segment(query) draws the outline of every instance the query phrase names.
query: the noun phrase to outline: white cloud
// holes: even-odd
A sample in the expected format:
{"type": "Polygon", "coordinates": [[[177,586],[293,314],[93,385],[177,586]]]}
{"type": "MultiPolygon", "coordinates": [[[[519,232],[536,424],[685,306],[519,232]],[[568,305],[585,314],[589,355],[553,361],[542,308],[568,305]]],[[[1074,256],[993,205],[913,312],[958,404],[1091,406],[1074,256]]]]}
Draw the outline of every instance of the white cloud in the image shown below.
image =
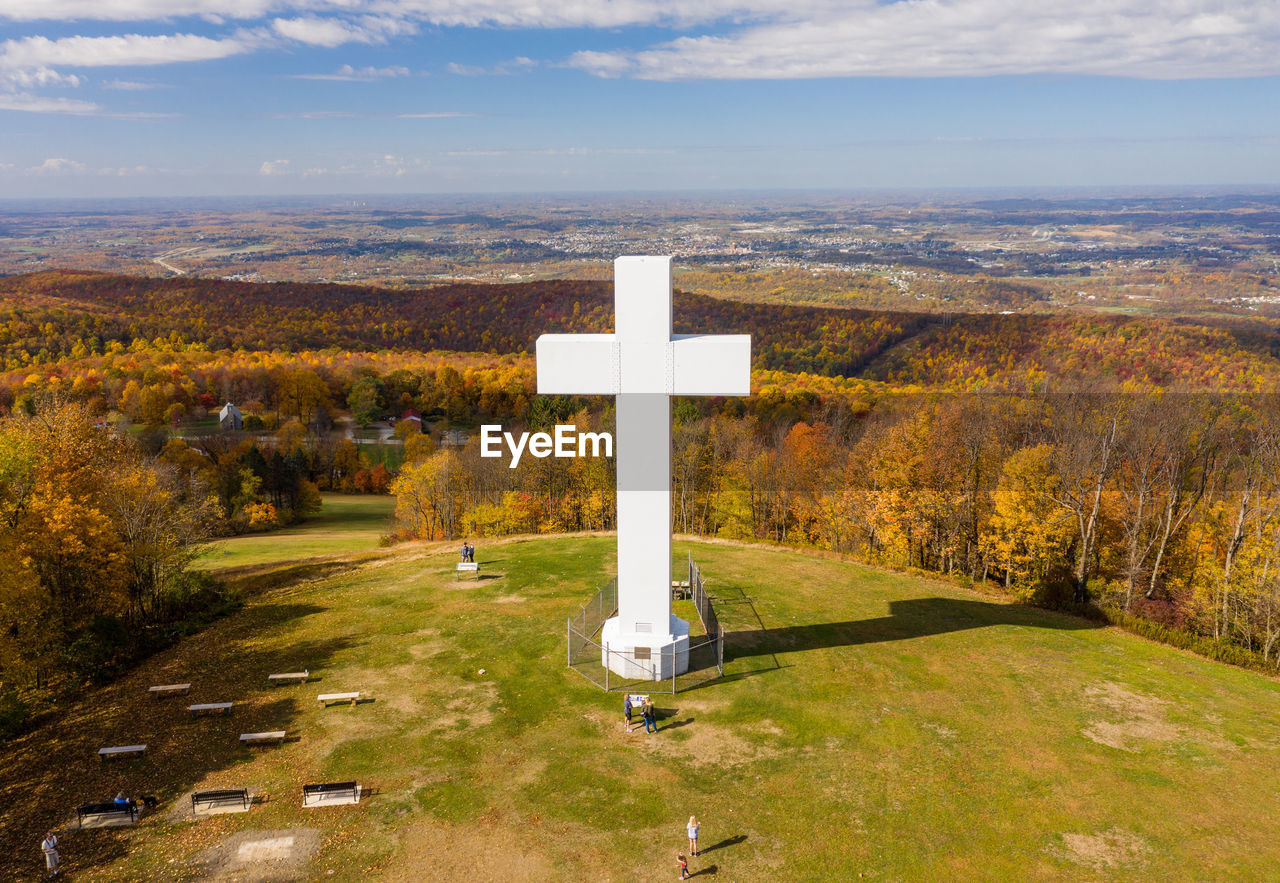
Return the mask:
{"type": "Polygon", "coordinates": [[[62,98],[40,96],[22,93],[11,93],[0,92],[0,110],[43,113],[91,114],[99,112],[101,108],[92,102],[62,98]]]}
{"type": "Polygon", "coordinates": [[[380,43],[391,37],[416,33],[417,27],[410,22],[395,18],[368,16],[354,20],[306,16],[292,19],[277,18],[272,21],[272,27],[278,35],[298,42],[332,48],[346,43],[380,43]]]}
{"type": "Polygon", "coordinates": [[[199,15],[209,17],[248,18],[260,17],[272,9],[297,5],[274,0],[3,0],[0,10],[0,19],[27,21],[45,19],[135,21],[165,19],[174,17],[199,15]]]}
{"type": "Polygon", "coordinates": [[[837,9],[846,4],[836,0],[798,0],[792,4],[779,0],[698,0],[681,4],[662,0],[608,0],[566,3],[561,0],[2,0],[0,19],[25,20],[101,20],[124,21],[157,20],[196,15],[215,21],[226,19],[244,20],[285,13],[316,15],[327,13],[383,15],[454,26],[565,27],[616,27],[640,24],[689,24],[725,19],[794,18],[817,9],[837,9]]]}
{"type": "Polygon", "coordinates": [[[1021,0],[901,0],[881,5],[863,1],[855,7],[798,21],[758,24],[721,36],[685,37],[641,51],[579,52],[568,63],[602,77],[626,76],[660,80],[703,79],[771,79],[876,76],[916,77],[1009,75],[1043,73],[1123,76],[1159,79],[1280,75],[1280,5],[1271,0],[1238,0],[1228,6],[1217,0],[1188,0],[1159,4],[1141,0],[1083,0],[1071,3],[1026,3],[1021,0]]]}
{"type": "Polygon", "coordinates": [[[181,34],[150,36],[127,34],[101,37],[72,36],[53,40],[40,36],[6,40],[0,47],[0,68],[21,69],[36,69],[51,65],[71,67],[136,66],[217,59],[245,52],[253,48],[250,41],[237,37],[215,39],[192,34],[181,34]]]}
{"type": "Polygon", "coordinates": [[[326,74],[308,74],[294,75],[296,79],[335,81],[368,82],[382,79],[409,76],[411,72],[408,67],[398,66],[392,66],[380,68],[372,67],[355,68],[349,64],[343,64],[334,73],[326,74]]]}
{"type": "Polygon", "coordinates": [[[449,112],[444,112],[402,113],[394,115],[398,119],[438,119],[451,118],[474,117],[479,116],[479,114],[466,112],[449,112]]]}
{"type": "Polygon", "coordinates": [[[87,167],[82,163],[64,158],[47,158],[39,165],[25,169],[27,174],[36,175],[79,174],[84,172],[87,167]]]}
{"type": "MultiPolygon", "coordinates": [[[[26,69],[124,64],[153,64],[224,57],[286,40],[329,48],[348,43],[378,43],[417,32],[419,25],[530,28],[680,27],[690,32],[672,41],[625,50],[594,51],[589,47],[571,56],[568,64],[599,76],[669,80],[887,76],[902,77],[981,76],[1042,73],[1164,78],[1280,76],[1280,4],[1273,0],[1051,0],[755,0],[603,0],[592,2],[553,0],[0,0],[0,20],[65,20],[156,21],[199,15],[210,21],[255,20],[259,31],[218,39],[193,35],[41,38],[29,37],[0,43],[0,66],[26,69]]],[[[509,73],[522,67],[512,62],[489,69],[458,63],[449,68],[458,74],[509,73]]]]}
{"type": "Polygon", "coordinates": [[[144,91],[167,88],[164,84],[124,80],[118,79],[102,82],[103,88],[121,91],[144,91]]]}
{"type": "Polygon", "coordinates": [[[65,75],[45,66],[26,68],[0,69],[0,88],[23,89],[56,86],[78,87],[83,81],[80,77],[73,75],[65,75]]]}
{"type": "Polygon", "coordinates": [[[527,57],[521,56],[505,62],[500,63],[491,67],[476,66],[450,62],[446,67],[449,72],[457,75],[472,76],[495,75],[508,75],[529,70],[537,66],[538,62],[527,57]]]}
{"type": "Polygon", "coordinates": [[[278,175],[287,173],[288,168],[290,161],[286,159],[265,161],[260,165],[259,174],[263,176],[267,176],[278,175]]]}

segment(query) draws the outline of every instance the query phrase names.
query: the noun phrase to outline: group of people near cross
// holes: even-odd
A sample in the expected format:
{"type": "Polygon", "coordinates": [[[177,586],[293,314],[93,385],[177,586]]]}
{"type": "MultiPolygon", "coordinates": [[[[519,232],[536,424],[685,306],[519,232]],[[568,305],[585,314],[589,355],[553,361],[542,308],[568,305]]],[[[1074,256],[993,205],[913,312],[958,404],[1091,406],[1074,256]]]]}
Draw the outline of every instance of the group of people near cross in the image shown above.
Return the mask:
{"type": "MultiPolygon", "coordinates": [[[[647,732],[657,732],[656,711],[650,697],[646,695],[641,698],[639,709],[647,732]]],[[[624,699],[624,715],[626,728],[628,733],[632,731],[632,716],[635,708],[632,695],[627,694],[624,699]]]]}

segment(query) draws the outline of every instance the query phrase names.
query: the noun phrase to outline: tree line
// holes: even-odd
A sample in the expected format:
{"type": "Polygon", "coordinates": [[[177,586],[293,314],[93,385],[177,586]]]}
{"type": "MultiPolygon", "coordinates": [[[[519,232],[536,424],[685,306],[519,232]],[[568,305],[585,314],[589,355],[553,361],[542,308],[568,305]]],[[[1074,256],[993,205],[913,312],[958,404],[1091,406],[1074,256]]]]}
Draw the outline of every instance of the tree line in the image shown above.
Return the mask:
{"type": "MultiPolygon", "coordinates": [[[[1253,654],[1270,666],[1280,666],[1280,406],[1276,398],[1174,394],[1075,393],[1058,395],[910,395],[881,397],[870,413],[835,396],[811,402],[799,420],[764,419],[756,413],[731,414],[706,401],[676,400],[673,439],[672,529],[689,534],[775,542],[847,553],[868,561],[948,575],[966,584],[987,584],[1031,603],[1082,610],[1089,606],[1253,654]]],[[[408,462],[391,485],[404,536],[435,538],[614,528],[612,469],[600,459],[526,460],[514,471],[503,460],[481,459],[475,438],[464,448],[439,450],[408,462]]],[[[612,411],[573,411],[569,400],[562,412],[542,414],[541,426],[563,421],[591,430],[611,429],[612,411]]]]}

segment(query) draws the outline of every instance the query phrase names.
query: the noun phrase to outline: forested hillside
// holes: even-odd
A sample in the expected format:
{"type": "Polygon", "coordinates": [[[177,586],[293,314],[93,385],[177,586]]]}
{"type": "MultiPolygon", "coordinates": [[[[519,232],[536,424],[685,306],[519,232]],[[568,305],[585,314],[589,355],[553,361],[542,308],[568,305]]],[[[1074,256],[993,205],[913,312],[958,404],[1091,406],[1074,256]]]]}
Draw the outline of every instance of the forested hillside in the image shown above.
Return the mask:
{"type": "MultiPolygon", "coordinates": [[[[97,274],[53,272],[0,279],[0,356],[7,371],[49,364],[161,339],[172,344],[200,344],[207,349],[283,350],[326,349],[527,353],[541,332],[608,332],[612,326],[611,288],[607,282],[555,281],[497,285],[466,284],[407,291],[331,284],[249,283],[192,279],[158,279],[97,274]]],[[[1280,381],[1280,333],[1266,321],[1217,325],[1174,320],[1072,315],[934,315],[737,302],[696,295],[676,294],[675,327],[678,333],[750,333],[756,368],[950,389],[1038,387],[1046,382],[1076,386],[1117,385],[1247,391],[1273,390],[1280,381]]]]}

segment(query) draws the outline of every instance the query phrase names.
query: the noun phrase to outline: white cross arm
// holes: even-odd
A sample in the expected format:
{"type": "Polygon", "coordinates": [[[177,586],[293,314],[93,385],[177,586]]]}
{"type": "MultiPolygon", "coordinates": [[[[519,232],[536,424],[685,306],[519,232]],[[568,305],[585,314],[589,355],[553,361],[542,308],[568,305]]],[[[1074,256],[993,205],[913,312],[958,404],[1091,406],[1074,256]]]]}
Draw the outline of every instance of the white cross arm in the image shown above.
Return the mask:
{"type": "Polygon", "coordinates": [[[537,394],[614,395],[620,393],[619,348],[614,334],[542,334],[536,341],[537,394]]]}
{"type": "Polygon", "coordinates": [[[613,395],[624,393],[652,393],[672,395],[750,396],[750,335],[676,335],[665,343],[637,343],[619,340],[612,334],[543,334],[536,341],[537,389],[539,394],[613,395]]]}
{"type": "Polygon", "coordinates": [[[668,390],[669,394],[692,396],[749,396],[751,373],[751,335],[674,335],[670,345],[673,367],[669,373],[672,378],[672,387],[668,390]]]}

